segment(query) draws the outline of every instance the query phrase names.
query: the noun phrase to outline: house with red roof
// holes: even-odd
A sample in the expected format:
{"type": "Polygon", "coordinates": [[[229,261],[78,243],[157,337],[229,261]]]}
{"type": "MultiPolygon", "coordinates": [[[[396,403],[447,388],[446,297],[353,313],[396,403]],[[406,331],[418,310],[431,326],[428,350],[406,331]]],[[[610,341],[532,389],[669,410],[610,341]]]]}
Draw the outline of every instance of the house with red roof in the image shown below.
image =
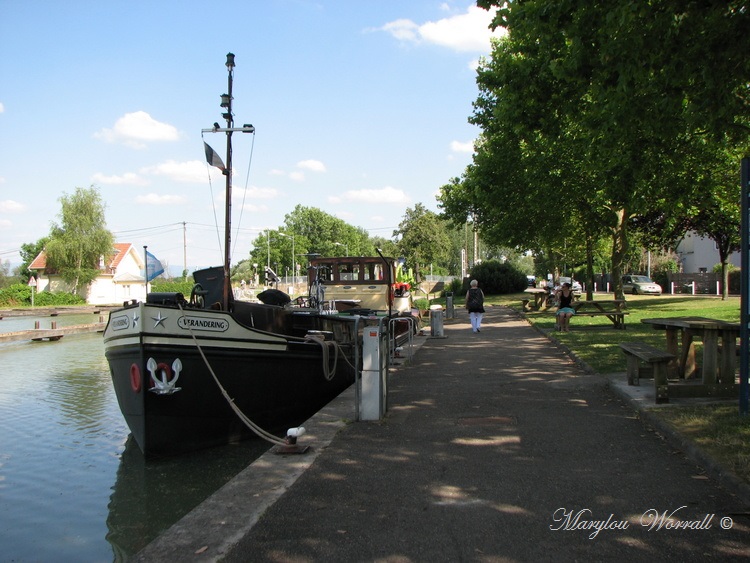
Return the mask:
{"type": "MultiPolygon", "coordinates": [[[[86,289],[86,302],[93,305],[108,305],[121,304],[126,301],[135,300],[145,301],[147,292],[146,283],[144,277],[145,260],[142,252],[138,251],[131,243],[115,243],[112,256],[101,258],[99,266],[100,274],[86,289]]],[[[37,291],[51,291],[55,292],[68,291],[72,289],[53,269],[47,269],[46,254],[43,250],[32,262],[27,269],[36,272],[37,282],[37,291]]]]}

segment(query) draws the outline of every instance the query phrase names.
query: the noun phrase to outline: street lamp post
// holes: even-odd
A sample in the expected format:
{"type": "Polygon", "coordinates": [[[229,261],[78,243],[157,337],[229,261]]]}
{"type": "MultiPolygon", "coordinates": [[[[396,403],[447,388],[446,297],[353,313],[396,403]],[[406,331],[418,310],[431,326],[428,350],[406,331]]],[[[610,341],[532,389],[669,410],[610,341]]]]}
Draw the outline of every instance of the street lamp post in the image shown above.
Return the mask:
{"type": "Polygon", "coordinates": [[[288,234],[280,232],[278,234],[285,237],[292,239],[292,264],[291,264],[293,271],[293,287],[296,292],[296,277],[295,254],[295,238],[294,234],[288,234]]]}
{"type": "Polygon", "coordinates": [[[332,243],[337,246],[343,246],[345,249],[345,256],[347,256],[347,258],[349,254],[348,249],[348,244],[337,242],[332,243]]]}

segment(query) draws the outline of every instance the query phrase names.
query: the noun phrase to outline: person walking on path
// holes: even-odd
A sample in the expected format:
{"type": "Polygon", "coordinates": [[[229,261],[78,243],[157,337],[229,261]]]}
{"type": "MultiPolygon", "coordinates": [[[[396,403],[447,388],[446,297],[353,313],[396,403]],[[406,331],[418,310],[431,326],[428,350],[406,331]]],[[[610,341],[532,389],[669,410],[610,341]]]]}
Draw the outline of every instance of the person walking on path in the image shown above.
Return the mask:
{"type": "Polygon", "coordinates": [[[481,289],[478,288],[478,281],[473,279],[470,283],[470,287],[467,292],[465,302],[469,315],[472,329],[474,333],[480,333],[482,318],[485,311],[483,305],[484,299],[484,295],[481,289]]]}
{"type": "Polygon", "coordinates": [[[575,314],[575,310],[572,307],[572,302],[574,298],[573,292],[571,288],[571,284],[566,282],[562,286],[556,293],[556,299],[558,300],[559,306],[557,313],[558,326],[560,331],[567,332],[569,331],[569,324],[570,318],[575,314]]]}

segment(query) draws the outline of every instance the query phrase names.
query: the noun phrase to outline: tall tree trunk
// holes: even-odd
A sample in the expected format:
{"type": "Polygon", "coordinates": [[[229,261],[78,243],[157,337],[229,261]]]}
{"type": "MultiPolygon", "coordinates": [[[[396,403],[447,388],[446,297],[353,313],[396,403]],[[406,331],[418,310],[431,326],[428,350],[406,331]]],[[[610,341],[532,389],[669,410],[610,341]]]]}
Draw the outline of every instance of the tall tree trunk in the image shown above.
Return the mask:
{"type": "Polygon", "coordinates": [[[613,242],[612,253],[612,282],[614,287],[615,299],[624,299],[624,294],[622,288],[622,266],[628,251],[627,220],[625,209],[620,209],[615,211],[616,219],[616,224],[611,229],[613,242]]]}
{"type": "Polygon", "coordinates": [[[594,276],[593,242],[591,237],[586,231],[586,300],[593,300],[594,276]]]}
{"type": "Polygon", "coordinates": [[[730,252],[729,245],[725,238],[722,240],[717,242],[717,246],[720,258],[721,267],[722,289],[722,300],[726,300],[729,293],[729,271],[728,264],[730,252]]]}

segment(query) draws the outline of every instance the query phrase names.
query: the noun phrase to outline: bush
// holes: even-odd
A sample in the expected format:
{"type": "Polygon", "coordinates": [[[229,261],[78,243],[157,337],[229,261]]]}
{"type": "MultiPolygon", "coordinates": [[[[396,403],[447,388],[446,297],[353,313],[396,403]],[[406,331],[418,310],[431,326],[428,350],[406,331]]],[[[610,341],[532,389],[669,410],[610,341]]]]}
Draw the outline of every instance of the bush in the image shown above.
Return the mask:
{"type": "MultiPolygon", "coordinates": [[[[0,290],[0,307],[22,307],[31,306],[31,287],[25,284],[14,284],[4,289],[0,290]]],[[[45,291],[34,294],[34,306],[41,306],[81,305],[86,304],[85,300],[79,296],[64,292],[52,293],[45,291]]]]}
{"type": "Polygon", "coordinates": [[[187,299],[191,295],[191,291],[195,284],[194,280],[185,281],[155,280],[151,285],[151,292],[178,293],[182,293],[187,299]]]}
{"type": "Polygon", "coordinates": [[[430,306],[429,301],[428,299],[422,298],[418,298],[420,299],[415,299],[413,302],[413,306],[418,309],[421,310],[428,310],[430,306]]]}
{"type": "Polygon", "coordinates": [[[463,281],[462,293],[468,291],[470,281],[474,279],[478,280],[479,286],[486,295],[495,294],[506,294],[519,292],[524,290],[528,285],[528,281],[525,274],[509,263],[501,263],[495,260],[492,260],[475,265],[471,270],[468,278],[463,281]]]}
{"type": "Polygon", "coordinates": [[[459,278],[454,278],[444,292],[452,292],[455,296],[461,293],[463,286],[463,281],[459,278]]]}
{"type": "Polygon", "coordinates": [[[19,306],[30,305],[31,291],[31,287],[25,284],[17,283],[0,290],[0,306],[5,307],[15,307],[19,306]]]}
{"type": "Polygon", "coordinates": [[[79,296],[69,293],[59,293],[41,292],[37,294],[36,293],[34,301],[35,306],[51,306],[74,305],[86,305],[86,300],[79,296]]]}

